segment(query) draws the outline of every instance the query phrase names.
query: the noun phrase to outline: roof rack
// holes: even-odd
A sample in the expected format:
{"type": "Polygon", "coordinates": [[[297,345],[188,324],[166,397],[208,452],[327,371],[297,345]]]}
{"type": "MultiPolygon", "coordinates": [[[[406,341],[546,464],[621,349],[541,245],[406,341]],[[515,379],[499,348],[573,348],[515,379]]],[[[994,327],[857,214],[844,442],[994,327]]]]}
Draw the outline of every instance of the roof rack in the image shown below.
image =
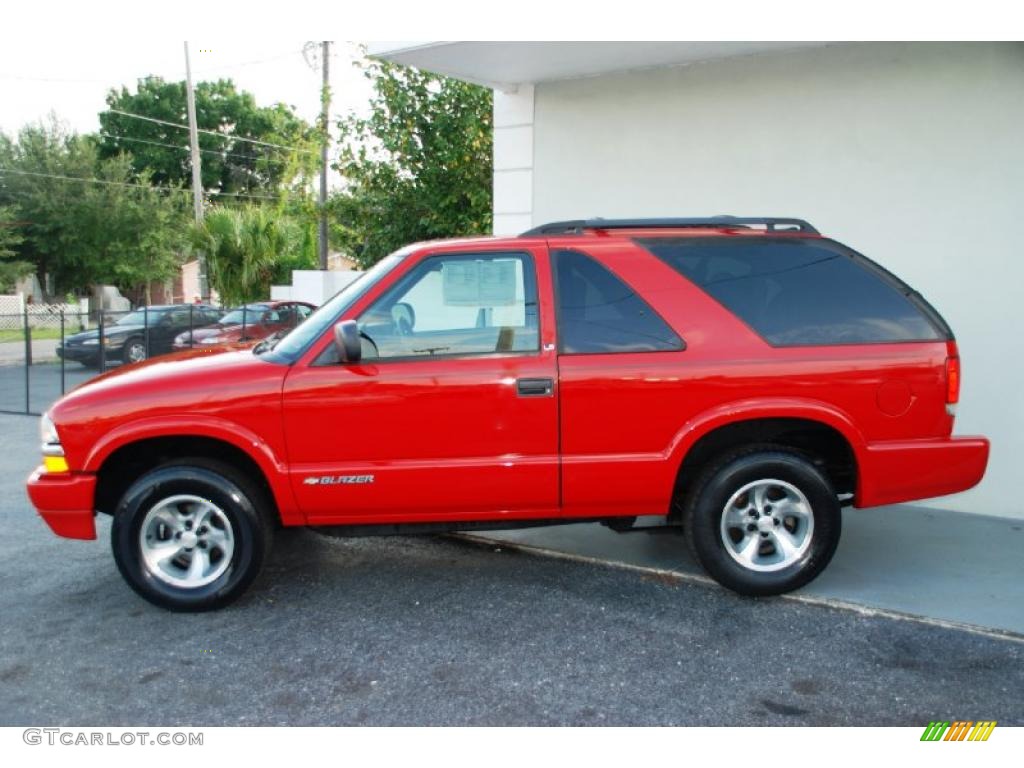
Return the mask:
{"type": "Polygon", "coordinates": [[[808,234],[820,234],[817,229],[803,219],[774,217],[740,217],[722,215],[711,217],[612,219],[595,218],[553,222],[539,226],[523,232],[521,236],[535,236],[569,234],[579,234],[588,229],[642,229],[703,227],[710,228],[749,228],[753,226],[764,226],[770,233],[779,230],[797,231],[808,234]]]}

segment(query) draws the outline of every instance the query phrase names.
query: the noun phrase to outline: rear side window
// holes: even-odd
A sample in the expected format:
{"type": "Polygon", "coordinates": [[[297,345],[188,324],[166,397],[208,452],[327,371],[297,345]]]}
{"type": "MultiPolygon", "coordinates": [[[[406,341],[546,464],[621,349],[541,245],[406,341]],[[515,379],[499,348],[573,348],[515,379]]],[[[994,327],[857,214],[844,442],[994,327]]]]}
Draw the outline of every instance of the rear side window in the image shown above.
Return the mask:
{"type": "Polygon", "coordinates": [[[651,238],[639,240],[640,244],[712,296],[774,346],[825,345],[925,341],[947,338],[947,329],[932,308],[907,287],[872,262],[831,240],[751,238],[651,238]]]}
{"type": "Polygon", "coordinates": [[[677,351],[685,348],[683,341],[630,287],[593,258],[577,251],[563,250],[553,254],[560,351],[566,354],[581,354],[668,351],[677,351]]]}

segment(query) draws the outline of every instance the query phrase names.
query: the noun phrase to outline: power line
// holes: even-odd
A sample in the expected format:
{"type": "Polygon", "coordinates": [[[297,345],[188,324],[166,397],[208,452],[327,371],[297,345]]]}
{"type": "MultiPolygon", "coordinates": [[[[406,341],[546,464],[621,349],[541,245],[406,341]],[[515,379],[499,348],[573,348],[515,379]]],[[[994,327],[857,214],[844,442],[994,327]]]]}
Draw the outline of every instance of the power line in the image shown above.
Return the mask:
{"type": "Polygon", "coordinates": [[[261,59],[253,60],[203,69],[197,70],[193,74],[199,75],[222,71],[228,69],[235,69],[246,66],[253,66],[265,63],[281,60],[302,52],[303,51],[294,49],[283,53],[261,59]]]}
{"type": "MultiPolygon", "coordinates": [[[[217,136],[224,139],[243,142],[292,151],[302,152],[315,155],[316,151],[263,141],[205,129],[197,129],[197,132],[217,136]]],[[[172,122],[115,109],[109,109],[108,112],[155,123],[188,130],[188,125],[172,122]]]]}
{"type": "Polygon", "coordinates": [[[13,174],[25,176],[92,183],[102,184],[114,186],[142,188],[154,191],[186,192],[186,190],[170,187],[162,187],[131,182],[120,182],[96,178],[90,178],[69,176],[54,174],[35,172],[6,168],[0,168],[0,174],[13,174]]]}
{"type": "MultiPolygon", "coordinates": [[[[123,141],[134,142],[180,150],[189,151],[189,147],[185,146],[132,137],[124,136],[102,132],[99,132],[97,135],[117,141],[123,141]]],[[[249,155],[231,152],[224,150],[204,149],[200,148],[200,152],[223,157],[235,157],[250,160],[256,160],[261,157],[258,155],[249,155]]]]}
{"type": "MultiPolygon", "coordinates": [[[[152,191],[189,194],[189,190],[173,187],[163,187],[130,182],[119,182],[96,178],[80,177],[34,172],[5,168],[0,168],[0,174],[13,174],[26,176],[87,183],[93,183],[114,186],[140,188],[152,191]]],[[[270,200],[278,200],[276,196],[259,195],[209,190],[205,190],[203,195],[235,197],[270,200]]]]}

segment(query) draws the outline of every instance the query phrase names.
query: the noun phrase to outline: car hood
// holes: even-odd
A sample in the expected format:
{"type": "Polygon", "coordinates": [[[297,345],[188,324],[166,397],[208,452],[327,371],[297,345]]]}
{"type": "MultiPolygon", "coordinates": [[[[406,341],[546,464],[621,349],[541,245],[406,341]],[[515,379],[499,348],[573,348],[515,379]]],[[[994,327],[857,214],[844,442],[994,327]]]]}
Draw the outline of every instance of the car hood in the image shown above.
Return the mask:
{"type": "Polygon", "coordinates": [[[78,428],[93,435],[99,430],[115,428],[119,422],[151,416],[216,413],[245,399],[269,395],[279,396],[287,367],[254,354],[250,348],[240,348],[234,344],[191,350],[163,356],[140,363],[117,368],[83,383],[56,402],[50,410],[51,416],[72,441],[78,428]]]}

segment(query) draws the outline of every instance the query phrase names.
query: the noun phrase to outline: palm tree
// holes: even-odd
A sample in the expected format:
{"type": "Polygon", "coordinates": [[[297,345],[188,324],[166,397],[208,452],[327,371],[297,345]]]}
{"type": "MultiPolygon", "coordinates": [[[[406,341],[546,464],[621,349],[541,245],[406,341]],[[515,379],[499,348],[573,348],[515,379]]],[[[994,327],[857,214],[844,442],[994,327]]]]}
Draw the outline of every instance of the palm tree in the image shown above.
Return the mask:
{"type": "Polygon", "coordinates": [[[206,252],[208,274],[212,286],[216,289],[225,305],[237,305],[269,297],[270,286],[274,280],[287,277],[287,268],[300,266],[302,259],[304,229],[298,222],[275,209],[254,205],[237,207],[215,207],[195,230],[194,246],[206,252]]]}

